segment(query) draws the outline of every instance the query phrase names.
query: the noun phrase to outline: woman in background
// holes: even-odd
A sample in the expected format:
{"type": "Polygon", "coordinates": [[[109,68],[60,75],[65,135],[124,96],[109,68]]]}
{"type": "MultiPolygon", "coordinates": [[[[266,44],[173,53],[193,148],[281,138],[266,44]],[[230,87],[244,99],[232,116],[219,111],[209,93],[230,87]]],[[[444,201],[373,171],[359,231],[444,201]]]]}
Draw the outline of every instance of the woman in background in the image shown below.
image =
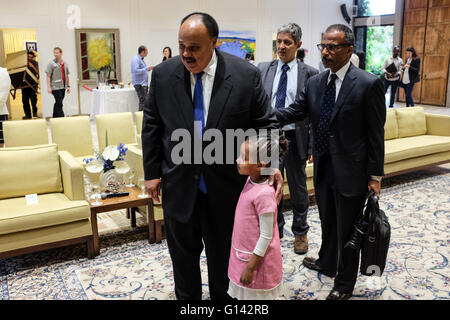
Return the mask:
{"type": "Polygon", "coordinates": [[[172,58],[172,51],[170,47],[165,47],[163,50],[163,62],[171,58],[172,58]]]}
{"type": "Polygon", "coordinates": [[[406,60],[406,64],[402,66],[403,74],[402,82],[402,86],[405,90],[406,102],[406,107],[414,107],[414,101],[412,95],[415,83],[420,81],[419,73],[420,67],[420,59],[417,54],[413,47],[408,47],[406,50],[407,59],[406,60]]]}

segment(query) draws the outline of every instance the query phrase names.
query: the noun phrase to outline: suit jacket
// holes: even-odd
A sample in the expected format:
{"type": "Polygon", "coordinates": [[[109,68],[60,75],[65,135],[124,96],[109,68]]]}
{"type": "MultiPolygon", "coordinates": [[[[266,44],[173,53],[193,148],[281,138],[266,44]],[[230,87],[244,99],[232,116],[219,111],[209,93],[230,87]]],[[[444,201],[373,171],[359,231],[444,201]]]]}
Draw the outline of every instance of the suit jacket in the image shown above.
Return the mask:
{"type": "Polygon", "coordinates": [[[409,78],[411,83],[415,83],[420,82],[419,71],[420,73],[420,65],[421,61],[419,57],[415,58],[417,59],[412,59],[409,69],[409,78]]]}
{"type": "MultiPolygon", "coordinates": [[[[336,181],[335,182],[338,192],[343,195],[349,197],[364,195],[367,191],[367,184],[370,176],[384,176],[384,127],[386,115],[384,88],[382,80],[373,75],[351,65],[343,81],[330,123],[330,144],[329,149],[336,181]]],[[[278,120],[283,124],[302,119],[308,115],[310,116],[313,133],[317,132],[324,95],[330,71],[326,71],[310,78],[302,92],[289,108],[275,110],[278,120]]],[[[314,178],[317,185],[318,171],[320,167],[320,160],[313,147],[314,163],[314,178]]]]}
{"type": "MultiPolygon", "coordinates": [[[[191,136],[194,137],[194,108],[192,97],[189,71],[185,68],[179,55],[159,65],[153,70],[149,92],[144,109],[142,139],[145,180],[162,178],[163,209],[165,214],[181,222],[187,222],[191,216],[195,203],[200,173],[204,175],[210,202],[217,210],[211,214],[234,214],[239,196],[246,181],[246,177],[240,176],[235,165],[239,146],[234,145],[234,155],[223,150],[223,154],[229,157],[233,164],[193,164],[194,153],[191,149],[191,163],[176,164],[172,161],[171,154],[178,141],[171,141],[171,136],[174,130],[182,128],[188,130],[191,136]]],[[[226,53],[216,51],[218,62],[205,130],[217,129],[225,136],[226,129],[241,129],[278,128],[278,123],[263,87],[258,69],[246,61],[226,53]]],[[[203,148],[208,144],[203,143],[203,148]]]]}
{"type": "MultiPolygon", "coordinates": [[[[298,153],[301,159],[307,159],[308,157],[310,145],[310,124],[309,117],[295,123],[295,127],[298,153]]],[[[273,60],[275,61],[262,63],[258,66],[261,72],[261,75],[265,90],[271,100],[272,98],[273,83],[278,65],[278,60],[273,60]]],[[[296,96],[299,96],[302,91],[303,90],[307,80],[314,75],[319,74],[318,70],[298,60],[298,71],[297,92],[296,96]]]]}

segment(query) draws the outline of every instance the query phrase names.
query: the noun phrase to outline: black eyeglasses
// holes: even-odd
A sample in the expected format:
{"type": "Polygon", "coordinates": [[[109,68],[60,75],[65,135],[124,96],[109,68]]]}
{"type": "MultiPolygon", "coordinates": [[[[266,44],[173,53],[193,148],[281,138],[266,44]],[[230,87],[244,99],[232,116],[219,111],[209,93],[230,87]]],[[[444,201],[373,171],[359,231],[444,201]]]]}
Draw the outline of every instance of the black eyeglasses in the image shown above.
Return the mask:
{"type": "Polygon", "coordinates": [[[341,47],[347,47],[353,45],[349,43],[344,43],[346,44],[318,44],[317,47],[321,53],[326,47],[328,51],[333,52],[338,48],[341,47]]]}

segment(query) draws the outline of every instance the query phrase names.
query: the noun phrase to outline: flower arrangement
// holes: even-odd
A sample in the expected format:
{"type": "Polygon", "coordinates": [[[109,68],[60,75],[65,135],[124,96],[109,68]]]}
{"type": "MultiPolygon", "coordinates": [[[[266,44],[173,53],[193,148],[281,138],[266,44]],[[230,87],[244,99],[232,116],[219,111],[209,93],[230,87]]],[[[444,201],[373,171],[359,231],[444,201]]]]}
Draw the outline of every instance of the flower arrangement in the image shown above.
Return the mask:
{"type": "Polygon", "coordinates": [[[106,38],[102,38],[96,39],[90,41],[88,45],[88,54],[90,63],[93,68],[97,71],[105,70],[111,67],[111,65],[113,58],[111,51],[106,38]]]}
{"type": "Polygon", "coordinates": [[[119,144],[118,146],[114,145],[108,145],[108,136],[106,133],[106,146],[102,153],[96,151],[96,159],[92,158],[85,158],[84,161],[86,165],[86,170],[91,173],[99,173],[103,171],[103,174],[111,170],[115,169],[117,173],[122,174],[127,173],[130,169],[128,165],[125,161],[125,157],[128,150],[123,143],[119,144]]]}

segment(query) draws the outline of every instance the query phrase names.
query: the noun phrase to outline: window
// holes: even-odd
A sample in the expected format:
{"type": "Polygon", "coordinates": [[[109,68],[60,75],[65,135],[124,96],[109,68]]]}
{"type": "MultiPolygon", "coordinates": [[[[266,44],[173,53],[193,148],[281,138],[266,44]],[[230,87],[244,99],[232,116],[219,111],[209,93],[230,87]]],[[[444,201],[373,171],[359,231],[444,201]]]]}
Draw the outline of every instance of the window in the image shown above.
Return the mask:
{"type": "Polygon", "coordinates": [[[396,8],[396,0],[356,0],[355,2],[358,7],[358,16],[361,17],[371,16],[386,15],[395,14],[396,8]]]}

